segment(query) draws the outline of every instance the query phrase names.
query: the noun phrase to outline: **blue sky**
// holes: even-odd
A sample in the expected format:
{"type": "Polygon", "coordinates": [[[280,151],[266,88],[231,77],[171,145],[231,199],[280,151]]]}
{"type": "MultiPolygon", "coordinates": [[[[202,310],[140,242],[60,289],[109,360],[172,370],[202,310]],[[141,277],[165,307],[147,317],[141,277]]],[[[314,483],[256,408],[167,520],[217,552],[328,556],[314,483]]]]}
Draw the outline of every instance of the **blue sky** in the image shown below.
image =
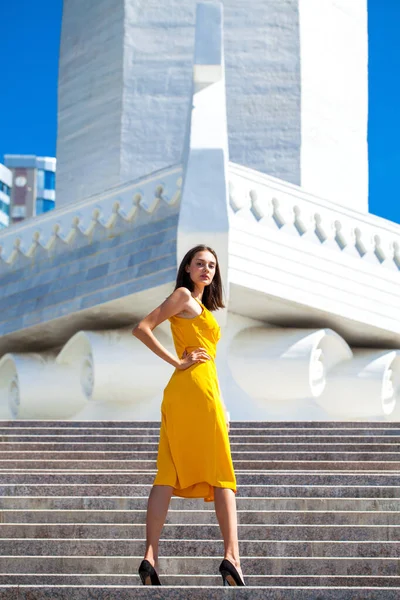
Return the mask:
{"type": "MultiPolygon", "coordinates": [[[[62,0],[0,0],[0,15],[3,26],[0,36],[0,47],[2,82],[0,90],[0,162],[6,153],[27,153],[55,156],[56,142],[57,79],[59,42],[62,8],[62,0]]],[[[400,22],[400,0],[369,0],[369,169],[370,187],[369,200],[370,212],[391,220],[400,223],[400,203],[397,196],[397,171],[400,161],[400,115],[398,98],[400,90],[400,38],[398,33],[400,22]]]]}

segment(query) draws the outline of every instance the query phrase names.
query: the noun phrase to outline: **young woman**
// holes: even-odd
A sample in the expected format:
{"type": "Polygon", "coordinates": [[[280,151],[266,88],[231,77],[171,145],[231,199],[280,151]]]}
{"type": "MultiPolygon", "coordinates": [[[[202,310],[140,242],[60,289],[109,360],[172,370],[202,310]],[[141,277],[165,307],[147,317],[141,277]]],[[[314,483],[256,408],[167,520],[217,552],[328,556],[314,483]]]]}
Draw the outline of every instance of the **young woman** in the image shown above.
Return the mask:
{"type": "Polygon", "coordinates": [[[139,568],[139,574],[144,585],[161,585],[157,573],[159,540],[166,517],[172,495],[188,498],[204,498],[205,503],[214,501],[216,514],[224,541],[224,557],[219,568],[224,585],[244,586],[239,556],[236,505],[236,480],[230,451],[228,415],[221,397],[215,363],[216,345],[220,337],[220,328],[211,311],[223,307],[221,278],[216,252],[207,246],[199,245],[188,251],[180,264],[174,291],[166,300],[149,314],[131,332],[156,354],[176,368],[165,389],[161,406],[161,424],[157,462],[157,472],[148,500],[146,523],[146,547],[144,559],[139,568]],[[162,346],[151,331],[166,319],[170,321],[177,356],[173,355],[162,346]]]}

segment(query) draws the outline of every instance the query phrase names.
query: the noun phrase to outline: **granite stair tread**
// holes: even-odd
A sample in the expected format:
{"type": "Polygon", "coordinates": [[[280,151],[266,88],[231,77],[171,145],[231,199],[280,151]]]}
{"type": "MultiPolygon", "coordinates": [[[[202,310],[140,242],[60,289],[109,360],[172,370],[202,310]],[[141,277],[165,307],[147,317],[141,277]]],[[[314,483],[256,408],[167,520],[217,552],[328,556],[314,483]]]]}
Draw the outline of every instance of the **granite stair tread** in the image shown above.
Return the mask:
{"type": "MultiPolygon", "coordinates": [[[[400,498],[400,485],[366,485],[358,484],[350,485],[346,484],[338,485],[314,484],[316,485],[277,483],[273,485],[243,485],[237,490],[238,497],[257,496],[261,498],[270,497],[296,497],[301,496],[311,498],[351,498],[355,497],[378,498],[400,498]]],[[[103,496],[137,496],[148,497],[151,488],[150,484],[85,484],[51,484],[47,485],[37,484],[0,484],[0,496],[62,496],[69,497],[98,495],[103,496]]]]}
{"type": "MultiPolygon", "coordinates": [[[[368,433],[364,431],[360,435],[347,433],[331,435],[321,435],[316,432],[305,434],[259,434],[247,433],[242,435],[233,433],[230,434],[231,445],[235,446],[239,444],[270,444],[274,445],[319,444],[362,445],[376,444],[385,445],[397,444],[400,439],[400,434],[368,433]]],[[[47,433],[30,435],[26,434],[10,434],[0,433],[0,448],[9,444],[13,445],[18,444],[26,446],[32,444],[39,446],[46,444],[60,445],[68,443],[85,446],[89,444],[106,444],[111,446],[117,444],[133,444],[150,445],[158,444],[159,435],[155,433],[146,435],[142,433],[127,434],[123,433],[102,435],[104,434],[86,432],[86,434],[51,434],[47,433]]]]}
{"type": "MultiPolygon", "coordinates": [[[[308,586],[320,586],[379,588],[400,588],[400,575],[382,577],[373,575],[338,575],[334,576],[318,575],[258,575],[246,574],[246,586],[283,586],[288,588],[308,586]]],[[[91,574],[60,574],[15,573],[11,574],[0,574],[0,586],[11,585],[50,585],[54,586],[69,585],[73,586],[80,585],[90,585],[94,583],[103,586],[141,586],[136,573],[101,574],[97,573],[91,574]]],[[[204,575],[185,574],[171,575],[165,573],[161,575],[163,585],[170,586],[220,586],[221,576],[217,573],[204,575]]]]}
{"type": "MultiPolygon", "coordinates": [[[[158,445],[158,440],[150,442],[138,441],[119,441],[115,442],[103,441],[91,442],[87,441],[33,442],[24,442],[4,441],[0,442],[0,457],[5,458],[24,458],[25,453],[42,453],[46,456],[53,454],[57,456],[67,454],[78,457],[82,454],[100,453],[102,455],[106,453],[114,454],[121,453],[138,454],[143,455],[147,453],[150,457],[157,453],[158,445]]],[[[242,442],[231,441],[231,449],[234,455],[238,453],[245,457],[253,453],[270,454],[291,454],[295,452],[307,454],[311,453],[322,454],[358,454],[362,455],[371,454],[399,454],[398,450],[400,441],[375,442],[341,442],[319,441],[315,439],[311,442],[278,442],[274,441],[242,442]]]]}
{"type": "MultiPolygon", "coordinates": [[[[399,559],[395,557],[330,557],[289,556],[254,556],[248,557],[242,554],[241,563],[245,580],[247,575],[270,575],[275,574],[291,576],[305,575],[312,576],[320,575],[329,576],[359,576],[366,575],[383,577],[388,576],[398,576],[399,559]]],[[[130,554],[110,556],[88,555],[89,556],[53,555],[0,555],[0,572],[9,574],[14,573],[58,574],[76,572],[83,574],[109,574],[136,573],[143,556],[130,554]]],[[[159,572],[160,578],[165,573],[177,575],[183,573],[197,575],[209,575],[218,573],[218,567],[221,561],[221,556],[189,556],[179,555],[169,556],[164,553],[160,560],[159,572]]]]}
{"type": "MultiPolygon", "coordinates": [[[[345,511],[333,510],[329,511],[307,510],[254,510],[237,508],[238,525],[251,524],[268,525],[273,527],[293,525],[312,528],[321,526],[330,527],[331,533],[335,528],[340,528],[344,525],[351,528],[361,527],[374,529],[391,525],[395,533],[400,525],[400,512],[384,511],[345,511]]],[[[5,525],[20,525],[25,524],[31,527],[46,524],[75,525],[87,524],[98,526],[105,524],[127,526],[145,523],[146,509],[104,510],[51,510],[1,509],[2,526],[0,537],[4,536],[5,525]]],[[[190,510],[170,508],[166,520],[166,525],[173,524],[213,524],[218,525],[214,510],[190,510]]]]}
{"type": "MultiPolygon", "coordinates": [[[[117,510],[124,511],[139,509],[146,510],[147,502],[147,497],[141,496],[39,496],[6,496],[0,497],[0,510],[19,510],[26,513],[33,511],[81,511],[85,512],[100,510],[105,512],[117,510]]],[[[258,511],[266,509],[280,510],[303,510],[312,511],[324,509],[331,511],[348,511],[366,510],[372,513],[378,510],[386,510],[393,514],[400,511],[400,501],[396,498],[335,497],[334,498],[298,497],[238,497],[236,499],[238,510],[247,510],[258,511]]],[[[182,510],[196,509],[215,514],[213,507],[206,508],[202,499],[184,499],[172,496],[170,505],[171,509],[182,510]]]]}
{"type": "MultiPolygon", "coordinates": [[[[347,471],[343,472],[289,471],[256,471],[256,472],[236,470],[236,478],[238,487],[256,485],[262,486],[281,485],[316,485],[335,486],[339,485],[350,486],[358,485],[371,486],[394,486],[400,483],[399,473],[373,472],[366,471],[362,473],[347,471]]],[[[20,471],[16,471],[0,471],[2,485],[13,485],[24,484],[53,486],[62,484],[75,485],[87,485],[104,484],[105,479],[109,485],[131,485],[134,477],[134,484],[152,485],[157,471],[149,471],[109,472],[105,474],[90,470],[86,471],[20,471]]]]}
{"type": "MultiPolygon", "coordinates": [[[[258,465],[263,462],[275,461],[280,462],[290,462],[309,463],[309,468],[313,468],[313,465],[323,462],[349,462],[358,463],[363,461],[385,463],[391,461],[400,463],[400,452],[392,450],[349,451],[345,450],[330,451],[312,450],[301,450],[294,449],[282,451],[273,450],[237,451],[233,448],[231,452],[233,461],[239,464],[247,463],[246,467],[254,462],[258,465]]],[[[126,451],[108,450],[98,451],[72,449],[68,451],[52,450],[42,450],[38,451],[28,450],[11,451],[5,450],[0,450],[0,467],[7,462],[18,462],[23,461],[27,466],[31,462],[76,462],[81,461],[97,463],[120,461],[132,465],[136,463],[139,467],[141,462],[155,464],[157,456],[157,451],[139,450],[126,451]]]]}
{"type": "MultiPolygon", "coordinates": [[[[400,555],[400,540],[372,539],[352,541],[339,539],[317,540],[273,539],[269,536],[256,540],[240,537],[241,553],[260,560],[297,558],[317,563],[324,558],[357,560],[362,557],[366,564],[377,559],[398,559],[400,555]]],[[[79,557],[83,560],[87,557],[100,557],[105,558],[139,555],[145,541],[144,531],[140,531],[134,539],[126,535],[123,539],[111,538],[86,538],[75,536],[69,538],[59,537],[28,538],[24,537],[2,538],[0,548],[0,556],[24,556],[27,564],[32,557],[43,556],[68,556],[79,557]]],[[[187,536],[182,535],[174,537],[165,532],[160,541],[160,550],[161,554],[181,557],[183,553],[188,557],[220,557],[224,550],[222,541],[208,531],[206,526],[201,526],[197,534],[190,530],[187,536]]],[[[292,532],[292,536],[298,533],[292,532]]]]}
{"type": "MultiPolygon", "coordinates": [[[[400,432],[400,423],[396,422],[368,421],[348,421],[344,422],[332,421],[234,421],[230,424],[232,429],[247,427],[253,429],[265,428],[270,429],[311,429],[315,430],[328,429],[351,429],[355,428],[376,429],[382,428],[389,429],[398,429],[400,432]]],[[[56,420],[22,420],[2,420],[0,424],[0,428],[37,428],[56,427],[64,429],[69,428],[73,429],[85,427],[91,427],[100,429],[107,428],[115,429],[118,428],[145,428],[156,429],[160,427],[160,421],[147,421],[143,420],[127,421],[107,421],[97,420],[93,421],[87,420],[62,421],[56,420]]]]}
{"type": "MultiPolygon", "coordinates": [[[[238,460],[233,457],[233,462],[235,469],[243,469],[247,467],[252,470],[306,470],[306,469],[339,471],[344,470],[376,470],[380,471],[384,470],[400,472],[400,461],[394,460],[323,460],[314,460],[310,456],[308,461],[304,460],[298,461],[294,458],[290,460],[275,459],[265,460],[238,460]]],[[[86,470],[109,471],[135,471],[155,469],[157,460],[120,460],[116,458],[108,460],[95,460],[91,459],[85,460],[20,459],[0,460],[0,469],[9,471],[21,469],[38,470],[48,469],[57,470],[86,470]]]]}

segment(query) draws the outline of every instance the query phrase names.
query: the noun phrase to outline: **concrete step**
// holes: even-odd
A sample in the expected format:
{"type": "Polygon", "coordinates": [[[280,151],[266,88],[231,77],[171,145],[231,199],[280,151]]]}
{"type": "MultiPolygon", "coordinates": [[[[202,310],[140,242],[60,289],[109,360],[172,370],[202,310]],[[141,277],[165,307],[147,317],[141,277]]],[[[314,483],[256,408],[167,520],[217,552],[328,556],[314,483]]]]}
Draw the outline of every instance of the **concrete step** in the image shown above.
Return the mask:
{"type": "MultiPolygon", "coordinates": [[[[254,556],[248,557],[242,554],[241,563],[245,584],[247,575],[275,575],[296,576],[300,575],[313,576],[358,576],[367,575],[377,577],[398,576],[399,558],[335,557],[314,557],[310,556],[296,557],[275,556],[270,552],[267,556],[254,556]]],[[[104,556],[99,555],[81,556],[62,555],[28,556],[0,556],[0,572],[4,574],[20,573],[35,574],[45,573],[68,574],[72,573],[87,574],[135,574],[143,557],[144,542],[142,542],[142,551],[139,556],[128,552],[124,555],[104,556]]],[[[167,574],[218,575],[218,568],[222,558],[218,555],[210,556],[206,547],[206,556],[201,556],[200,552],[192,556],[187,556],[182,553],[177,556],[168,556],[164,551],[159,560],[159,575],[167,574]]]]}
{"type": "MultiPolygon", "coordinates": [[[[375,422],[363,421],[271,421],[235,421],[231,423],[231,429],[273,429],[280,430],[287,429],[310,430],[355,429],[396,429],[400,432],[400,422],[395,422],[379,421],[375,422]]],[[[131,421],[104,421],[98,420],[92,421],[88,420],[80,421],[39,420],[0,420],[0,428],[22,428],[26,429],[47,428],[72,429],[92,428],[102,430],[106,428],[114,430],[134,428],[141,429],[159,429],[161,421],[143,421],[139,420],[131,421]]]]}
{"type": "MultiPolygon", "coordinates": [[[[232,422],[229,434],[230,441],[235,443],[260,442],[294,443],[301,442],[313,444],[313,440],[330,443],[350,442],[359,443],[368,442],[376,440],[383,443],[397,442],[400,436],[400,430],[390,429],[331,429],[327,430],[287,429],[254,429],[248,428],[232,429],[232,422]]],[[[40,429],[36,428],[0,428],[0,443],[10,442],[31,443],[35,441],[42,442],[104,442],[137,442],[141,441],[157,443],[159,439],[160,428],[149,429],[137,428],[106,429],[86,428],[74,429],[52,427],[40,429]]]]}
{"type": "MultiPolygon", "coordinates": [[[[396,472],[372,472],[358,473],[348,472],[282,471],[253,472],[236,470],[237,487],[251,485],[321,485],[340,486],[359,485],[392,486],[400,483],[399,476],[396,472]]],[[[38,472],[22,471],[0,472],[0,481],[2,485],[15,484],[35,485],[39,484],[46,485],[90,485],[97,484],[102,485],[106,484],[121,485],[140,484],[149,485],[153,483],[156,474],[155,470],[148,472],[126,472],[68,471],[42,471],[38,472]]]]}
{"type": "MultiPolygon", "coordinates": [[[[362,427],[369,429],[384,427],[391,428],[400,427],[399,423],[389,421],[232,421],[232,427],[251,427],[255,429],[262,427],[278,427],[283,428],[290,427],[314,429],[318,429],[343,427],[347,428],[362,427]]],[[[104,421],[98,420],[72,421],[40,420],[22,419],[17,421],[1,420],[0,427],[96,427],[109,427],[113,428],[118,427],[148,427],[153,428],[161,425],[159,421],[104,421]]]]}
{"type": "MultiPolygon", "coordinates": [[[[317,586],[321,587],[382,588],[400,588],[400,576],[381,577],[377,576],[333,576],[317,575],[313,576],[301,575],[296,576],[274,575],[245,575],[246,587],[252,586],[273,587],[283,586],[288,588],[317,586]]],[[[134,573],[130,574],[107,575],[99,574],[45,574],[6,574],[0,575],[0,586],[10,585],[33,586],[47,585],[56,586],[123,586],[136,586],[140,583],[138,574],[134,573]]],[[[160,578],[162,584],[166,586],[220,586],[222,582],[221,575],[217,574],[203,575],[184,574],[176,575],[163,574],[160,578]]]]}
{"type": "MultiPolygon", "coordinates": [[[[7,517],[7,511],[28,515],[36,513],[52,513],[77,511],[81,514],[88,514],[101,511],[102,513],[113,512],[129,513],[131,511],[140,510],[145,511],[147,507],[147,497],[143,496],[132,497],[124,496],[80,496],[2,496],[0,500],[1,519],[5,522],[9,521],[7,517]]],[[[372,519],[375,511],[383,511],[397,514],[400,510],[400,502],[398,498],[370,498],[360,497],[344,498],[282,497],[244,497],[236,496],[237,511],[250,511],[254,512],[267,511],[345,511],[349,512],[368,511],[372,519]]],[[[202,499],[186,499],[173,496],[170,503],[170,510],[185,511],[194,510],[206,514],[215,514],[213,503],[207,506],[202,499]]]]}
{"type": "MultiPolygon", "coordinates": [[[[28,429],[32,430],[43,429],[77,430],[84,429],[96,429],[101,431],[105,429],[109,429],[113,431],[121,429],[134,429],[143,430],[141,429],[159,430],[161,423],[160,421],[103,421],[99,420],[93,421],[87,420],[83,421],[37,420],[21,420],[12,421],[0,420],[0,429],[28,429]]],[[[253,421],[251,426],[253,427],[253,421]]]]}
{"type": "MultiPolygon", "coordinates": [[[[235,470],[265,471],[270,470],[296,470],[353,471],[400,471],[400,461],[390,460],[345,460],[319,461],[312,458],[311,452],[308,460],[285,460],[272,458],[268,460],[241,460],[233,457],[233,463],[235,470]]],[[[92,459],[84,460],[23,459],[19,460],[12,459],[10,460],[0,460],[0,470],[4,471],[25,470],[37,471],[48,470],[84,470],[101,472],[106,471],[147,471],[156,469],[156,459],[152,460],[141,459],[137,460],[126,460],[114,459],[96,460],[92,459]]]]}
{"type": "Polygon", "coordinates": [[[1,600],[61,600],[94,600],[109,600],[114,597],[120,600],[151,600],[157,596],[163,600],[182,600],[183,594],[188,594],[191,600],[221,600],[227,598],[227,594],[234,594],[235,600],[322,600],[376,600],[381,598],[385,600],[398,600],[399,591],[395,588],[374,588],[312,587],[296,588],[283,586],[270,588],[260,587],[242,587],[233,589],[218,587],[204,587],[186,586],[183,593],[180,587],[169,587],[165,586],[158,592],[148,586],[137,587],[133,586],[116,586],[103,588],[102,586],[90,586],[76,587],[68,586],[61,588],[54,586],[29,586],[7,587],[0,593],[1,600]]]}
{"type": "MultiPolygon", "coordinates": [[[[57,458],[69,457],[78,458],[87,453],[92,453],[101,455],[119,453],[127,454],[126,458],[131,458],[140,453],[140,456],[147,454],[149,458],[158,451],[158,442],[149,442],[145,441],[85,442],[78,441],[68,442],[44,442],[40,441],[30,442],[0,442],[0,458],[25,458],[31,453],[41,456],[53,455],[57,458]]],[[[368,455],[382,454],[384,459],[388,455],[400,455],[400,438],[398,442],[372,443],[352,443],[344,442],[336,443],[311,441],[306,443],[300,442],[263,442],[255,443],[248,441],[240,443],[231,439],[230,444],[233,457],[237,453],[250,454],[250,458],[254,458],[254,453],[260,454],[280,453],[291,456],[294,452],[307,454],[311,452],[317,455],[348,454],[352,457],[353,454],[368,455]]]]}
{"type": "MultiPolygon", "coordinates": [[[[328,447],[326,451],[301,450],[296,448],[284,451],[268,450],[251,451],[245,450],[239,451],[231,450],[233,461],[244,464],[259,463],[273,461],[321,463],[319,462],[387,462],[392,461],[400,464],[400,451],[350,451],[346,450],[340,451],[330,451],[328,447]]],[[[123,462],[152,462],[157,460],[157,450],[125,451],[112,450],[107,447],[101,451],[81,450],[70,449],[66,451],[49,451],[45,450],[35,451],[0,451],[0,469],[4,463],[14,461],[19,463],[23,461],[27,463],[34,462],[75,462],[82,461],[102,464],[104,462],[114,461],[123,462]]]]}
{"type": "MultiPolygon", "coordinates": [[[[370,524],[364,525],[343,523],[333,524],[329,523],[309,524],[294,523],[290,524],[274,523],[238,523],[238,530],[239,539],[261,541],[266,540],[285,541],[290,540],[303,541],[366,542],[375,540],[377,544],[385,542],[400,542],[400,525],[386,524],[374,525],[370,524]]],[[[0,536],[3,544],[6,539],[16,538],[39,539],[53,539],[60,538],[81,540],[92,539],[107,540],[122,539],[127,540],[146,539],[145,521],[138,522],[107,523],[81,523],[77,522],[55,523],[3,523],[0,528],[0,536]]],[[[190,522],[183,522],[179,510],[173,522],[166,522],[162,531],[162,539],[177,539],[196,540],[200,539],[221,540],[221,533],[216,518],[190,522]]]]}
{"type": "MultiPolygon", "coordinates": [[[[284,431],[264,431],[250,430],[230,430],[229,437],[231,443],[279,443],[283,444],[310,443],[382,443],[398,443],[400,439],[400,434],[390,429],[378,431],[370,430],[346,430],[339,432],[332,430],[321,432],[316,430],[310,431],[303,430],[290,432],[284,431]]],[[[64,429],[50,428],[42,430],[34,429],[30,430],[4,429],[0,430],[0,443],[7,443],[58,442],[62,443],[77,442],[111,443],[126,442],[144,442],[158,444],[159,436],[159,431],[152,430],[128,429],[98,431],[89,429],[79,430],[75,429],[72,431],[64,429]]]]}
{"type": "MultiPolygon", "coordinates": [[[[307,558],[311,561],[326,557],[353,559],[363,557],[367,563],[371,559],[398,559],[400,555],[400,541],[374,540],[355,541],[329,540],[299,540],[271,539],[267,536],[263,539],[257,539],[263,535],[262,529],[250,532],[251,537],[243,537],[242,530],[250,531],[250,526],[242,526],[239,530],[240,547],[242,556],[265,558],[270,557],[307,558]]],[[[43,556],[43,567],[49,556],[79,556],[83,559],[87,557],[103,557],[139,555],[145,544],[144,526],[131,526],[138,531],[134,538],[118,539],[88,539],[78,537],[80,526],[76,526],[77,537],[67,538],[2,538],[0,548],[0,556],[24,556],[28,564],[31,557],[43,556]]],[[[162,556],[218,557],[224,553],[223,543],[217,529],[209,525],[189,526],[171,526],[164,527],[160,541],[160,552],[162,556]]]]}
{"type": "MultiPolygon", "coordinates": [[[[400,498],[400,486],[387,486],[354,484],[338,486],[334,484],[326,485],[287,484],[283,481],[280,485],[265,485],[257,484],[239,486],[237,492],[237,497],[295,497],[299,496],[313,498],[352,498],[356,497],[375,498],[400,498]]],[[[60,484],[49,485],[43,484],[9,484],[0,486],[0,496],[91,496],[95,495],[104,496],[140,496],[147,497],[151,489],[151,484],[80,484],[60,484]]]]}
{"type": "MultiPolygon", "coordinates": [[[[337,528],[344,525],[352,528],[361,527],[372,529],[390,526],[400,526],[400,512],[382,511],[329,511],[273,510],[243,510],[237,509],[238,525],[259,525],[284,526],[295,525],[303,527],[333,526],[337,528]]],[[[45,535],[38,535],[35,530],[35,535],[5,534],[7,524],[31,524],[33,528],[42,523],[77,524],[120,524],[123,530],[122,524],[144,524],[146,520],[146,510],[69,510],[11,510],[1,510],[0,518],[1,520],[0,537],[53,537],[45,535]]],[[[166,520],[166,524],[218,524],[214,510],[202,510],[174,509],[170,508],[166,520]]]]}

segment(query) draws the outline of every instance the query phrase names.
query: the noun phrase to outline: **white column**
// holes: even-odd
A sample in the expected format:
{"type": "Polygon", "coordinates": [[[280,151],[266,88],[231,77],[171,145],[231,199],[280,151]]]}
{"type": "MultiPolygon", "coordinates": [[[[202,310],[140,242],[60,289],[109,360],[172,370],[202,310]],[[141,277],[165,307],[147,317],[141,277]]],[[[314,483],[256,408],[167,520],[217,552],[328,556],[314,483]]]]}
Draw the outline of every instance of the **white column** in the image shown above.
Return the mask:
{"type": "MultiPolygon", "coordinates": [[[[70,369],[77,374],[81,382],[82,392],[88,400],[97,403],[108,403],[111,413],[113,405],[134,405],[143,400],[150,399],[166,386],[168,377],[172,375],[173,368],[154,354],[141,342],[131,335],[132,327],[115,330],[93,331],[81,331],[74,335],[63,348],[57,358],[57,363],[61,365],[69,365],[70,369]]],[[[171,336],[167,335],[162,329],[157,328],[155,334],[161,343],[172,351],[171,336]]]]}
{"type": "Polygon", "coordinates": [[[86,399],[81,389],[79,372],[70,369],[67,365],[57,364],[53,353],[26,353],[24,354],[6,354],[0,361],[0,416],[4,419],[10,418],[17,419],[61,419],[73,417],[86,404],[86,399]]]}
{"type": "Polygon", "coordinates": [[[233,339],[229,349],[228,360],[232,375],[241,388],[252,398],[265,400],[267,406],[269,401],[298,400],[311,397],[316,399],[322,394],[326,386],[330,371],[339,363],[351,360],[352,354],[351,350],[343,338],[330,329],[312,330],[302,329],[254,327],[241,330],[233,339]]]}
{"type": "MultiPolygon", "coordinates": [[[[372,420],[376,418],[392,418],[398,402],[400,389],[400,353],[396,351],[383,351],[358,349],[354,351],[354,357],[351,361],[337,365],[332,371],[324,393],[316,401],[325,409],[329,416],[335,418],[356,419],[360,418],[372,420]]],[[[399,413],[397,405],[397,418],[399,413]]]]}

